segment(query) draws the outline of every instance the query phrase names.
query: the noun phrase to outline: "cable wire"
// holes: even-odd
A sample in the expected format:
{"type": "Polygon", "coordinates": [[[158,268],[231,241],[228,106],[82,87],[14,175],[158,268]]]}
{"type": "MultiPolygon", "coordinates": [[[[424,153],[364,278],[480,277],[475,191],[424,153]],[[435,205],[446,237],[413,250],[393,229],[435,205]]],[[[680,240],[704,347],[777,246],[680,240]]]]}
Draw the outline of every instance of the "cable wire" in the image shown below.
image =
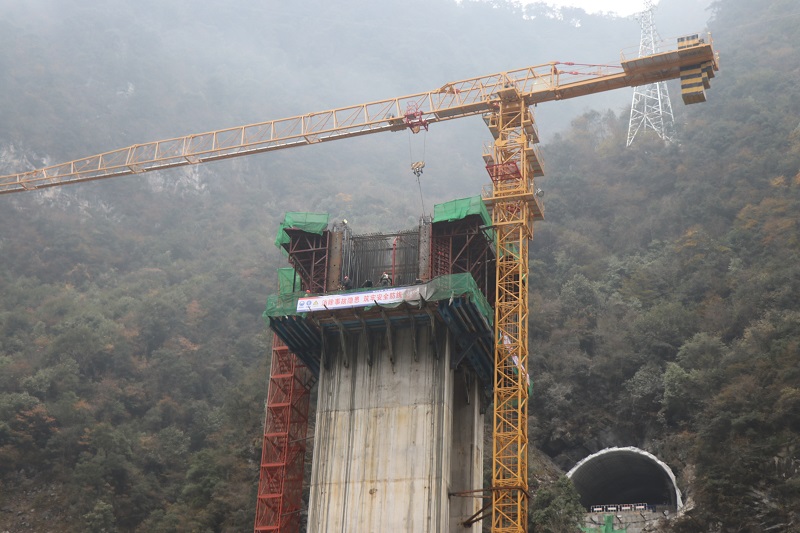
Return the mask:
{"type": "Polygon", "coordinates": [[[414,161],[411,137],[412,133],[409,128],[409,156],[411,169],[416,178],[421,202],[422,216],[425,216],[425,207],[424,198],[421,186],[421,182],[420,178],[423,172],[423,168],[425,167],[426,143],[427,139],[427,130],[423,135],[423,150],[422,159],[419,161],[414,161]]]}

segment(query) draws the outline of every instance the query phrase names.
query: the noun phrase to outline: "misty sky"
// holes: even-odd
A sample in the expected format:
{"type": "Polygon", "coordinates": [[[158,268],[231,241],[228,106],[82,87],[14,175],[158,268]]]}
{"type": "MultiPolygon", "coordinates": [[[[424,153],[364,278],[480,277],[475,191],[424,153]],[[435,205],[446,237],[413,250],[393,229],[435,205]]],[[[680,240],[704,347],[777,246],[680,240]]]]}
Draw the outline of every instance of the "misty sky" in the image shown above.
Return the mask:
{"type": "MultiPolygon", "coordinates": [[[[628,16],[644,10],[644,0],[545,0],[544,3],[554,6],[568,6],[581,8],[588,13],[613,13],[619,16],[628,16]]],[[[533,3],[533,1],[541,2],[542,0],[523,0],[523,3],[533,3]]]]}

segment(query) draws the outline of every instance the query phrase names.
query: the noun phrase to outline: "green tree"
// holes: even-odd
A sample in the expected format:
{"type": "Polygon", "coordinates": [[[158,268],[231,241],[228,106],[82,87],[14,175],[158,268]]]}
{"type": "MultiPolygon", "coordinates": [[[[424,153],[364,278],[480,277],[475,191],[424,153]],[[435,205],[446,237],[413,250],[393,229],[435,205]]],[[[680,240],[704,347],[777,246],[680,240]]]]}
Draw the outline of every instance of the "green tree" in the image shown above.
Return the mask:
{"type": "Polygon", "coordinates": [[[583,521],[585,510],[580,502],[580,498],[571,480],[565,476],[561,476],[554,482],[545,486],[539,486],[536,490],[532,501],[529,506],[528,521],[529,532],[537,533],[559,533],[578,532],[583,521]]]}
{"type": "Polygon", "coordinates": [[[661,414],[667,422],[672,423],[686,422],[690,417],[700,407],[698,385],[696,378],[696,371],[688,372],[675,363],[667,363],[663,378],[663,393],[661,414]]]}
{"type": "Polygon", "coordinates": [[[634,420],[640,423],[655,419],[662,403],[662,397],[664,393],[664,382],[662,369],[658,364],[649,363],[639,368],[632,378],[626,381],[624,385],[624,393],[620,398],[620,407],[623,412],[629,412],[634,420]]]}
{"type": "Polygon", "coordinates": [[[115,533],[117,530],[113,506],[99,499],[94,507],[90,512],[83,515],[86,526],[88,532],[93,533],[115,533]]]}

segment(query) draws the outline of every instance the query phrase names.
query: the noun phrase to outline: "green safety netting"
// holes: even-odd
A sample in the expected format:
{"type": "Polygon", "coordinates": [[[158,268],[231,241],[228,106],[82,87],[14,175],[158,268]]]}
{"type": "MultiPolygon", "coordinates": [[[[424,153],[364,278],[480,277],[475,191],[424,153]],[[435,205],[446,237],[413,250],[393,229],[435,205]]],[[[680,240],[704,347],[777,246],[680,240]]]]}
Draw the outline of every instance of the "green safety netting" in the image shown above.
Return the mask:
{"type": "Polygon", "coordinates": [[[279,288],[279,294],[289,294],[296,291],[299,291],[301,287],[301,280],[300,278],[292,267],[278,268],[279,288]]]}
{"type": "Polygon", "coordinates": [[[480,195],[471,197],[454,200],[440,204],[434,205],[434,212],[433,223],[440,222],[448,222],[462,219],[470,215],[480,215],[486,226],[492,226],[492,221],[484,202],[480,195]]]}
{"type": "Polygon", "coordinates": [[[309,233],[322,234],[328,225],[329,215],[325,213],[295,212],[287,212],[279,227],[275,242],[276,247],[280,248],[291,240],[284,230],[286,228],[295,228],[300,229],[309,233]]]}
{"type": "Polygon", "coordinates": [[[515,260],[520,260],[520,248],[518,244],[514,243],[510,243],[505,246],[505,251],[501,249],[497,251],[500,257],[506,256],[506,253],[510,254],[515,260]]]}
{"type": "Polygon", "coordinates": [[[627,533],[627,528],[619,529],[615,529],[614,522],[615,514],[606,514],[604,517],[604,523],[602,526],[598,525],[597,527],[579,526],[582,532],[587,533],[627,533]]]}
{"type": "MultiPolygon", "coordinates": [[[[383,290],[400,290],[404,292],[403,302],[383,303],[377,304],[383,307],[395,308],[404,302],[416,304],[422,299],[426,301],[435,301],[465,296],[474,304],[489,323],[493,323],[493,310],[489,303],[479,289],[471,274],[467,273],[440,276],[424,284],[399,287],[391,287],[387,289],[379,287],[361,289],[346,291],[347,295],[356,295],[361,292],[379,292],[383,290]]],[[[276,294],[269,296],[263,318],[268,321],[269,317],[307,314],[296,311],[298,300],[309,295],[301,291],[285,294],[276,294]]],[[[368,305],[359,306],[366,309],[374,307],[373,303],[368,305]]],[[[341,291],[333,294],[341,294],[345,291],[341,291]]]]}

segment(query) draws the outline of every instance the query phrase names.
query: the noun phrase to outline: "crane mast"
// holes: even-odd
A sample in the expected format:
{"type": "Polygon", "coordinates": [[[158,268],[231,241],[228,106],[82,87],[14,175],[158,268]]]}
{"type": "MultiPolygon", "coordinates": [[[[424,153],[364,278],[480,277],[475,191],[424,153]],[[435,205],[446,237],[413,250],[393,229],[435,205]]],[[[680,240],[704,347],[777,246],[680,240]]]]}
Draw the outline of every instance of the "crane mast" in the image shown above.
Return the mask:
{"type": "Polygon", "coordinates": [[[496,233],[495,361],[493,401],[492,532],[525,531],[527,523],[528,482],[527,470],[528,446],[527,431],[528,409],[528,291],[527,284],[529,243],[533,237],[533,221],[543,218],[543,208],[535,193],[533,177],[543,175],[540,159],[533,145],[537,141],[532,114],[524,99],[514,87],[502,90],[497,110],[489,117],[489,128],[495,138],[490,154],[484,156],[493,187],[486,200],[491,207],[493,227],[496,233]]]}
{"type": "Polygon", "coordinates": [[[481,114],[495,140],[483,156],[492,184],[483,196],[492,213],[492,225],[497,235],[496,252],[495,346],[491,523],[493,532],[521,532],[527,529],[528,481],[527,472],[528,440],[527,429],[528,407],[528,248],[533,235],[533,223],[545,215],[533,178],[544,175],[542,161],[535,146],[539,139],[530,107],[536,104],[680,78],[684,103],[704,102],[709,80],[718,68],[718,59],[710,42],[695,35],[679,39],[675,49],[622,61],[619,67],[554,62],[450,83],[432,91],[282,119],[136,145],[45,168],[0,177],[0,194],[32,190],[200,163],[386,131],[418,130],[436,122],[481,114]]]}

